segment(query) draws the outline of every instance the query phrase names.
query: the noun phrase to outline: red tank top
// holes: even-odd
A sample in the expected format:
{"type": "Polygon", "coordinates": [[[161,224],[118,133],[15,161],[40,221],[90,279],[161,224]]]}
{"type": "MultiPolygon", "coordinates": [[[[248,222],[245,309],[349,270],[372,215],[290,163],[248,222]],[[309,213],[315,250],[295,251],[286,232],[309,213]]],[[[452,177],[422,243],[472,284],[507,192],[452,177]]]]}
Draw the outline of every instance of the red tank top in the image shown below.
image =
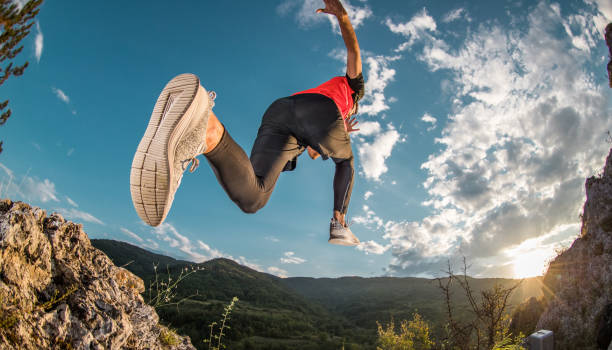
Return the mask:
{"type": "Polygon", "coordinates": [[[312,93],[323,95],[333,100],[341,114],[344,120],[347,118],[349,112],[353,106],[353,102],[352,95],[354,92],[349,85],[346,77],[342,77],[338,76],[331,79],[315,88],[314,88],[292,94],[294,95],[312,93]]]}

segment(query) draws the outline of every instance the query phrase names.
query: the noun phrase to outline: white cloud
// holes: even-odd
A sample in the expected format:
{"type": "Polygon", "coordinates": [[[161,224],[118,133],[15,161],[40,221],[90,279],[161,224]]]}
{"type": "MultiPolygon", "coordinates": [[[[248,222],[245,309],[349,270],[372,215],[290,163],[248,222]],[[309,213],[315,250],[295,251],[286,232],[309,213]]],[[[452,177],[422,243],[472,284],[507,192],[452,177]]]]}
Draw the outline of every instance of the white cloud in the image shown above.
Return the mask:
{"type": "Polygon", "coordinates": [[[36,25],[37,32],[35,38],[35,56],[37,60],[39,63],[42,55],[43,47],[43,38],[44,40],[43,34],[40,27],[40,24],[37,20],[36,25]]]}
{"type": "Polygon", "coordinates": [[[1,162],[0,165],[0,169],[2,169],[8,177],[13,178],[14,178],[14,172],[3,164],[1,162]]]}
{"type": "MultiPolygon", "coordinates": [[[[601,131],[612,129],[612,121],[606,93],[587,67],[601,58],[590,49],[595,45],[605,45],[601,37],[592,35],[595,26],[595,13],[587,11],[561,16],[558,6],[540,2],[528,16],[528,22],[519,28],[503,28],[494,23],[482,24],[476,29],[468,28],[466,40],[455,50],[440,38],[423,36],[424,50],[418,57],[433,71],[443,70],[449,73],[454,87],[453,110],[438,142],[443,150],[431,155],[421,167],[429,174],[424,186],[430,198],[424,202],[434,213],[418,222],[385,222],[385,237],[392,245],[393,259],[389,270],[400,274],[437,273],[448,256],[459,253],[467,256],[476,271],[486,271],[485,260],[501,261],[504,251],[527,240],[547,235],[566,225],[575,224],[584,199],[583,180],[599,169],[608,150],[601,131]],[[563,38],[556,29],[570,26],[563,38]]],[[[488,271],[499,277],[499,271],[488,271]]]]}
{"type": "MultiPolygon", "coordinates": [[[[296,13],[295,17],[299,25],[306,28],[323,21],[328,20],[335,32],[339,34],[340,33],[337,21],[333,16],[325,14],[316,13],[316,10],[325,6],[321,0],[288,0],[281,3],[277,8],[277,13],[282,16],[286,16],[293,12],[296,13]]],[[[343,4],[348,14],[352,24],[355,29],[361,26],[365,20],[373,15],[372,11],[367,5],[359,6],[354,6],[348,0],[344,0],[343,4]]]]}
{"type": "Polygon", "coordinates": [[[267,236],[263,238],[265,238],[265,239],[276,243],[280,241],[277,237],[271,236],[267,236]]]}
{"type": "Polygon", "coordinates": [[[237,257],[239,258],[234,258],[230,256],[228,258],[233,260],[240,264],[248,267],[252,269],[260,272],[264,272],[265,271],[260,265],[248,260],[245,257],[241,256],[237,257]]]}
{"type": "Polygon", "coordinates": [[[375,121],[364,121],[359,124],[359,129],[361,129],[353,134],[356,135],[360,137],[365,136],[371,136],[380,134],[382,130],[380,123],[375,121]]]}
{"type": "Polygon", "coordinates": [[[571,39],[572,43],[576,49],[583,51],[590,52],[590,49],[594,47],[597,37],[601,35],[600,29],[595,26],[591,26],[589,22],[593,19],[581,13],[579,14],[571,15],[566,19],[561,17],[560,5],[554,4],[550,6],[554,12],[559,16],[566,33],[571,39]]]}
{"type": "Polygon", "coordinates": [[[374,193],[370,191],[366,191],[364,195],[364,200],[368,200],[373,194],[374,193]]]}
{"type": "Polygon", "coordinates": [[[52,86],[52,90],[56,95],[59,99],[66,103],[69,103],[70,101],[69,97],[60,89],[53,87],[52,86]]]}
{"type": "Polygon", "coordinates": [[[435,32],[437,27],[435,20],[428,14],[426,9],[424,7],[420,12],[415,15],[406,23],[395,24],[391,19],[387,18],[385,23],[390,30],[394,33],[396,33],[408,38],[408,41],[402,44],[396,51],[403,51],[411,47],[416,41],[427,37],[428,32],[435,32]]]}
{"type": "Polygon", "coordinates": [[[74,207],[78,207],[78,204],[71,199],[71,198],[66,196],[66,199],[68,203],[74,207]]]}
{"type": "Polygon", "coordinates": [[[67,152],[67,156],[69,157],[70,156],[74,153],[75,149],[74,148],[70,148],[67,152]]]}
{"type": "Polygon", "coordinates": [[[302,258],[297,257],[294,252],[289,251],[284,253],[284,257],[280,258],[281,263],[286,264],[301,264],[305,262],[306,262],[306,260],[302,258]]]}
{"type": "Polygon", "coordinates": [[[78,210],[74,208],[56,208],[54,210],[62,215],[67,218],[73,221],[82,221],[89,222],[101,225],[105,225],[102,221],[91,214],[83,211],[78,210]]]}
{"type": "Polygon", "coordinates": [[[449,23],[457,20],[463,17],[464,18],[469,22],[471,22],[471,19],[464,8],[458,8],[449,12],[443,17],[442,21],[446,23],[449,23]]]}
{"type": "Polygon", "coordinates": [[[163,240],[169,243],[171,247],[179,249],[182,252],[187,255],[189,259],[198,263],[202,262],[206,260],[206,256],[196,251],[196,248],[191,242],[188,238],[180,234],[176,228],[172,224],[165,222],[160,225],[153,228],[153,232],[158,238],[163,240]]]}
{"type": "Polygon", "coordinates": [[[146,238],[146,243],[141,244],[142,247],[145,248],[152,250],[156,250],[159,248],[159,244],[153,240],[149,238],[147,240],[146,238]]]}
{"type": "Polygon", "coordinates": [[[55,184],[49,180],[45,179],[41,181],[37,179],[30,177],[26,177],[22,184],[18,190],[28,199],[37,199],[44,203],[49,201],[53,201],[58,202],[57,194],[55,188],[55,184]]]}
{"type": "Polygon", "coordinates": [[[386,252],[391,246],[391,244],[388,244],[384,246],[372,240],[365,242],[361,242],[356,248],[361,251],[363,251],[367,254],[373,254],[380,255],[386,252]]]}
{"type": "Polygon", "coordinates": [[[376,215],[374,211],[370,209],[370,207],[365,204],[362,208],[364,215],[358,215],[353,218],[353,223],[360,224],[372,229],[379,229],[383,227],[384,223],[382,219],[376,215]]]}
{"type": "Polygon", "coordinates": [[[13,171],[0,162],[0,168],[4,171],[5,175],[0,182],[0,195],[10,198],[20,200],[24,200],[29,202],[38,201],[45,203],[50,201],[59,202],[58,195],[55,188],[55,184],[48,179],[41,180],[35,177],[31,177],[27,176],[28,172],[18,180],[13,171]]]}
{"type": "Polygon", "coordinates": [[[144,241],[142,238],[133,232],[125,228],[121,227],[120,229],[123,233],[139,242],[139,243],[143,243],[144,241]]]}
{"type": "MultiPolygon", "coordinates": [[[[386,159],[390,156],[394,147],[400,140],[400,135],[392,124],[388,124],[384,132],[379,125],[374,128],[366,127],[370,129],[378,130],[370,140],[361,139],[357,146],[362,171],[365,177],[372,180],[379,181],[381,176],[386,173],[388,169],[385,163],[386,159]]],[[[371,122],[377,124],[379,122],[371,122]]]]}
{"type": "Polygon", "coordinates": [[[435,129],[436,127],[437,119],[429,114],[427,113],[425,113],[421,119],[423,122],[431,124],[431,126],[427,128],[427,131],[430,131],[435,129]]]}
{"type": "Polygon", "coordinates": [[[208,258],[208,259],[212,259],[222,257],[226,256],[223,253],[216,249],[212,249],[209,245],[200,240],[197,240],[198,244],[200,248],[204,251],[208,258]]]}
{"type": "Polygon", "coordinates": [[[258,271],[264,271],[264,269],[259,265],[247,259],[243,256],[235,258],[216,249],[212,248],[207,244],[201,240],[197,240],[197,245],[194,245],[189,238],[179,233],[177,229],[171,224],[166,222],[156,227],[152,228],[152,232],[157,236],[157,238],[169,243],[170,247],[175,248],[187,255],[191,260],[199,263],[208,260],[221,257],[233,260],[238,263],[258,271]]]}
{"type": "Polygon", "coordinates": [[[267,272],[282,278],[287,278],[288,274],[288,272],[287,271],[280,268],[273,266],[271,266],[267,268],[267,272]]]}
{"type": "Polygon", "coordinates": [[[359,104],[359,113],[373,116],[389,109],[384,92],[387,86],[394,78],[396,71],[389,67],[389,63],[399,59],[399,56],[370,56],[365,59],[368,68],[365,86],[365,96],[359,104]]]}
{"type": "Polygon", "coordinates": [[[597,28],[605,28],[605,25],[611,21],[612,21],[612,3],[608,0],[594,0],[595,4],[597,4],[598,9],[603,17],[605,17],[603,19],[597,18],[596,17],[596,22],[597,28]]]}

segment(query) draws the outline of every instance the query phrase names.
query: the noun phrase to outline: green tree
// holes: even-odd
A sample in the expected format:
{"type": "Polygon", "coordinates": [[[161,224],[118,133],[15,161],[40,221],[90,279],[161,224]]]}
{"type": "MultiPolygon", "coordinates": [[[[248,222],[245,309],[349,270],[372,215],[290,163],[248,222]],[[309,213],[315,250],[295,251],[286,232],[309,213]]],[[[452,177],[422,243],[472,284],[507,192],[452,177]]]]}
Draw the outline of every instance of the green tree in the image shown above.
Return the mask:
{"type": "Polygon", "coordinates": [[[377,322],[378,328],[378,343],[377,350],[420,350],[431,349],[435,344],[430,339],[430,331],[429,324],[416,312],[411,321],[403,320],[401,323],[399,332],[395,333],[395,326],[393,318],[385,329],[381,324],[377,322]]]}
{"type": "MultiPolygon", "coordinates": [[[[13,59],[23,50],[23,45],[18,46],[23,38],[29,34],[31,27],[34,23],[34,18],[38,14],[40,6],[43,0],[30,0],[20,9],[13,0],[0,0],[0,26],[2,27],[0,37],[0,86],[11,76],[21,76],[29,64],[27,61],[21,65],[13,66],[13,59]]],[[[7,108],[9,101],[8,99],[0,103],[0,125],[3,125],[11,115],[11,110],[7,108]]],[[[2,152],[2,142],[0,142],[0,152],[2,152]]]]}

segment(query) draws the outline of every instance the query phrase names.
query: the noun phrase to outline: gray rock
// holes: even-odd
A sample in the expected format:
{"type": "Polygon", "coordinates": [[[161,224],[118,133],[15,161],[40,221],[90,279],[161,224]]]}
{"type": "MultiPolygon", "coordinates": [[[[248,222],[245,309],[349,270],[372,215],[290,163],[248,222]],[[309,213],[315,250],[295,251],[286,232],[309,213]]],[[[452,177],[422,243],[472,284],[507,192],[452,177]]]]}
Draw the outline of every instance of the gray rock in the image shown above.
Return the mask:
{"type": "Polygon", "coordinates": [[[141,295],[145,288],[142,280],[125,269],[115,266],[105,254],[92,246],[81,225],[66,221],[58,213],[47,216],[43,210],[31,207],[25,203],[0,200],[0,349],[164,349],[189,350],[194,349],[188,337],[176,336],[176,345],[169,346],[159,336],[168,329],[159,324],[159,319],[153,308],[145,303],[141,295]]]}
{"type": "Polygon", "coordinates": [[[544,278],[545,289],[543,288],[548,306],[538,322],[537,329],[549,329],[555,332],[555,349],[597,349],[598,326],[607,306],[612,302],[612,150],[607,159],[603,172],[599,175],[588,178],[585,185],[587,198],[583,208],[581,233],[572,246],[553,260],[544,278]]]}

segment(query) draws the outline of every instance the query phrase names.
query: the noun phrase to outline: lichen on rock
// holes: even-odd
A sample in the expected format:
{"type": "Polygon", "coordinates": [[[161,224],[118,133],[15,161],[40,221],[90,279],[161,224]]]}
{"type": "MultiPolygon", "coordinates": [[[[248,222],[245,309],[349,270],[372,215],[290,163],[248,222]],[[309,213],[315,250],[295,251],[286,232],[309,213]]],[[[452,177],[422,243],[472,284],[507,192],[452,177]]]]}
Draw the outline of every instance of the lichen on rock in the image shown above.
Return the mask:
{"type": "Polygon", "coordinates": [[[105,254],[92,246],[81,226],[65,220],[58,214],[47,215],[41,208],[33,208],[24,203],[0,200],[0,349],[174,349],[181,350],[194,349],[188,337],[177,336],[177,344],[170,345],[163,342],[159,336],[167,329],[159,324],[159,319],[153,308],[145,303],[140,293],[144,292],[144,284],[141,279],[125,269],[115,266],[105,254]]]}

